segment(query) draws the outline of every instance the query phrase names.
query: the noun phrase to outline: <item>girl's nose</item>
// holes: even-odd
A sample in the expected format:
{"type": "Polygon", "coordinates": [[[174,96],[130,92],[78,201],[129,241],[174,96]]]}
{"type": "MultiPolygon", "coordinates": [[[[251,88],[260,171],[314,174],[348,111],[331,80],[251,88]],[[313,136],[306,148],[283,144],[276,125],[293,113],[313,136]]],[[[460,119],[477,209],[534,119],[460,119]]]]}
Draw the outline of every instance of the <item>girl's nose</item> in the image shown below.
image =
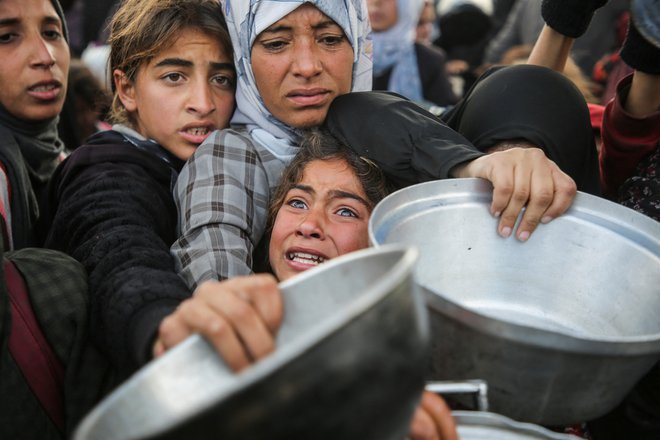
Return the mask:
{"type": "Polygon", "coordinates": [[[311,209],[305,217],[300,223],[296,231],[297,235],[308,238],[314,238],[322,240],[325,238],[323,225],[322,214],[318,213],[311,209]]]}
{"type": "Polygon", "coordinates": [[[197,84],[193,84],[191,87],[190,96],[188,104],[188,111],[204,116],[209,114],[215,110],[215,104],[212,98],[212,93],[210,89],[211,86],[205,81],[204,82],[198,81],[197,84]]]}

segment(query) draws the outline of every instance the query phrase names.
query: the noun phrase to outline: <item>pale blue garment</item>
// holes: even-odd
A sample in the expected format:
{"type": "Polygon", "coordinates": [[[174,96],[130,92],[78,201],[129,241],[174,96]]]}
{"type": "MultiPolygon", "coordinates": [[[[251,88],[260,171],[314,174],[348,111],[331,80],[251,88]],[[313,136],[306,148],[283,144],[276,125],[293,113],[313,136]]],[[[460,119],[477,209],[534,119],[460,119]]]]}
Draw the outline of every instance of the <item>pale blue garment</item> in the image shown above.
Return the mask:
{"type": "Polygon", "coordinates": [[[251,48],[258,34],[296,9],[304,3],[310,3],[336,22],[342,28],[353,48],[354,52],[352,91],[371,91],[372,79],[372,44],[370,38],[370,28],[365,0],[221,0],[225,16],[234,48],[236,68],[238,77],[236,96],[237,107],[231,122],[247,126],[251,136],[280,160],[288,163],[298,149],[296,144],[300,132],[275,118],[266,108],[258,91],[251,66],[251,48]]]}
{"type": "Polygon", "coordinates": [[[381,32],[373,32],[374,57],[373,55],[374,72],[377,76],[392,68],[388,85],[388,90],[402,95],[414,101],[423,102],[423,92],[414,45],[416,34],[416,28],[424,6],[424,0],[396,0],[398,16],[396,24],[389,29],[381,32]]]}

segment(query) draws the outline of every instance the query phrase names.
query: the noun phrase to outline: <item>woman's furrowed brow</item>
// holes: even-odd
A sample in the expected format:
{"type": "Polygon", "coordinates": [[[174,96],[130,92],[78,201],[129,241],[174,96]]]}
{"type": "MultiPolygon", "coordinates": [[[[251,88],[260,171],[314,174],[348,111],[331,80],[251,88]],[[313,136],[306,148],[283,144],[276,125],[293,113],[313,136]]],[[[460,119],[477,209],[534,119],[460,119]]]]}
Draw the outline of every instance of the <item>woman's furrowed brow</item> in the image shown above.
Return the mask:
{"type": "MultiPolygon", "coordinates": [[[[261,34],[273,34],[281,32],[291,32],[293,29],[293,27],[289,25],[280,24],[282,25],[274,25],[264,30],[261,34]]],[[[328,19],[323,21],[322,21],[311,26],[312,29],[315,30],[323,29],[334,26],[338,26],[332,19],[328,19]]]]}

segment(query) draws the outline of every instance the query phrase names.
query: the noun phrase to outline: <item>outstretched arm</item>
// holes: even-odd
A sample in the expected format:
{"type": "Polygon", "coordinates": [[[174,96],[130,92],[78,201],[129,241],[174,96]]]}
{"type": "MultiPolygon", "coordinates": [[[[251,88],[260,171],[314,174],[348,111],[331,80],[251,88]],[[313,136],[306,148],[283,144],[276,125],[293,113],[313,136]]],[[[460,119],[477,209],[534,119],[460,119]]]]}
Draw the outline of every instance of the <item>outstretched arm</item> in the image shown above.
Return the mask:
{"type": "Polygon", "coordinates": [[[567,60],[574,41],[586,31],[593,16],[597,9],[603,6],[607,0],[542,0],[542,14],[545,24],[536,42],[528,60],[528,64],[543,66],[557,71],[563,72],[567,60]]]}
{"type": "Polygon", "coordinates": [[[200,333],[212,344],[231,369],[238,371],[269,354],[275,349],[275,336],[283,318],[283,307],[281,295],[274,277],[268,274],[261,274],[242,277],[237,277],[222,282],[206,281],[197,288],[192,298],[185,301],[170,315],[163,320],[153,350],[155,357],[181,342],[194,333],[200,333]]]}
{"type": "Polygon", "coordinates": [[[536,42],[528,59],[527,63],[540,66],[547,67],[559,72],[563,72],[571,49],[575,39],[564,35],[553,29],[549,25],[545,24],[536,42]]]}

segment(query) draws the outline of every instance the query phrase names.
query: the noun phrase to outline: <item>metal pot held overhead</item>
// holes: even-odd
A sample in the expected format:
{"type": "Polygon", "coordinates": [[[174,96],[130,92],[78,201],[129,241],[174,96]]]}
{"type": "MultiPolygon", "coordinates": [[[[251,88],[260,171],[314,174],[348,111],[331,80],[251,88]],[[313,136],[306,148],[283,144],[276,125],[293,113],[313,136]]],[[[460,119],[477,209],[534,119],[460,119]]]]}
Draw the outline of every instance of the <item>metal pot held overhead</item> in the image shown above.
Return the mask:
{"type": "Polygon", "coordinates": [[[567,213],[546,225],[541,225],[527,243],[499,237],[496,232],[497,221],[489,213],[493,189],[488,182],[478,179],[451,179],[412,186],[390,195],[376,206],[370,220],[370,239],[374,244],[401,243],[419,247],[420,259],[416,267],[416,281],[425,291],[431,321],[432,353],[430,377],[437,380],[484,379],[489,383],[492,410],[514,419],[545,425],[567,425],[599,417],[615,407],[660,356],[660,223],[632,210],[597,197],[579,193],[567,213]]]}
{"type": "Polygon", "coordinates": [[[327,439],[351,438],[403,440],[424,385],[424,363],[427,355],[428,323],[422,297],[412,282],[412,270],[417,255],[414,249],[390,247],[386,249],[368,249],[335,259],[281,284],[284,300],[285,318],[277,338],[276,352],[237,375],[231,373],[209,344],[199,336],[193,336],[146,366],[108,397],[87,416],[76,431],[75,440],[133,439],[142,438],[175,439],[286,439],[302,438],[327,439]]]}

